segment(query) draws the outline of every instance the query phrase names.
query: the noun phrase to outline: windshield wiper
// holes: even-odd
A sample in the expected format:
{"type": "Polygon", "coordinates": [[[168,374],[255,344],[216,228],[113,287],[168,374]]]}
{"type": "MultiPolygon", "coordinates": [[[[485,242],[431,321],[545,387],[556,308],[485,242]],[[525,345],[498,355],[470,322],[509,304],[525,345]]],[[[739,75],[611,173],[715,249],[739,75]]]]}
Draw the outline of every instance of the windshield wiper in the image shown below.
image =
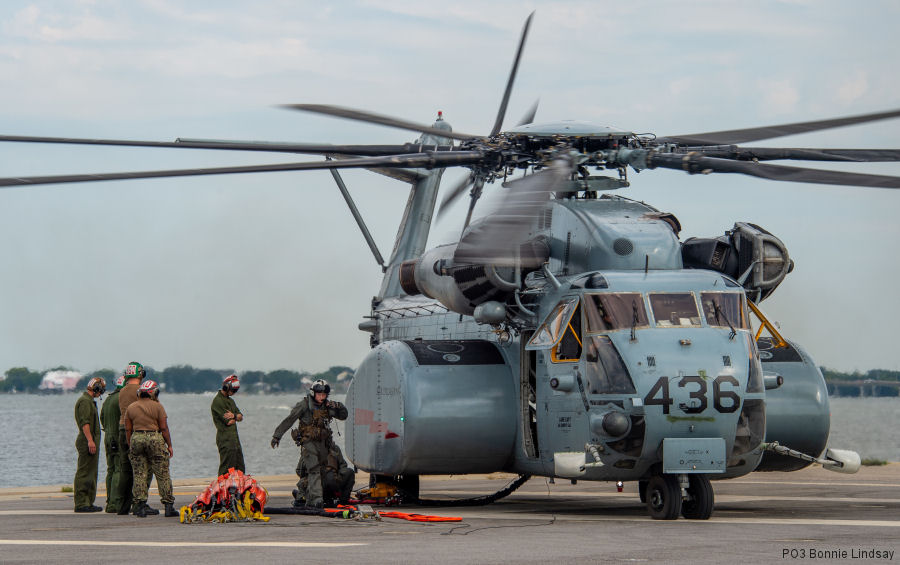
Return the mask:
{"type": "Polygon", "coordinates": [[[714,314],[718,323],[719,319],[719,315],[723,318],[728,325],[731,330],[730,334],[729,339],[733,340],[736,335],[736,330],[728,318],[724,311],[720,306],[718,301],[713,301],[714,310],[714,314]]]}
{"type": "Polygon", "coordinates": [[[631,336],[630,334],[631,341],[636,341],[636,337],[635,330],[637,323],[638,325],[639,318],[638,313],[638,309],[635,301],[633,299],[632,304],[632,315],[631,336]]]}

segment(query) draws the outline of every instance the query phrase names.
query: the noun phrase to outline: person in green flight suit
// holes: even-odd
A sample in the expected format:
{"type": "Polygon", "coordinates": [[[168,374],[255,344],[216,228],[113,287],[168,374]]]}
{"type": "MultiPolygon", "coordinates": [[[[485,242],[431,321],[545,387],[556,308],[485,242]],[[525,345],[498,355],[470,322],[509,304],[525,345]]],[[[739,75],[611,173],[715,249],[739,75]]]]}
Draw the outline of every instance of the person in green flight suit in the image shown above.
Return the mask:
{"type": "Polygon", "coordinates": [[[98,466],[99,460],[99,444],[101,437],[100,424],[95,399],[100,397],[105,391],[106,384],[103,378],[95,377],[88,382],[85,392],[76,401],[74,412],[75,421],[78,429],[78,435],[75,442],[76,450],[78,454],[77,467],[73,485],[74,497],[74,511],[79,513],[86,512],[97,512],[103,509],[94,505],[97,489],[98,466]]]}
{"type": "MultiPolygon", "coordinates": [[[[298,466],[306,469],[308,473],[308,484],[306,488],[306,507],[322,508],[324,504],[322,482],[322,468],[326,463],[332,442],[332,432],[329,425],[333,417],[344,421],[348,415],[347,408],[340,402],[327,400],[331,386],[321,379],[314,382],[310,387],[309,394],[294,406],[291,412],[275,429],[270,445],[273,449],[277,447],[283,435],[295,421],[299,421],[299,438],[301,447],[300,462],[298,466]]],[[[302,485],[298,482],[298,491],[302,485]]]]}
{"type": "Polygon", "coordinates": [[[124,374],[116,378],[116,389],[109,394],[103,403],[100,412],[100,420],[103,433],[105,453],[107,465],[106,478],[106,490],[107,494],[105,512],[117,514],[120,502],[118,491],[119,470],[118,461],[118,435],[120,414],[118,400],[119,392],[124,385],[125,379],[124,374]]]}
{"type": "Polygon", "coordinates": [[[226,474],[230,467],[245,473],[245,465],[236,423],[243,421],[243,416],[232,397],[240,388],[239,378],[233,374],[225,378],[221,388],[215,396],[211,404],[211,413],[216,432],[216,443],[219,454],[219,460],[218,475],[226,474]]]}
{"type": "MultiPolygon", "coordinates": [[[[118,463],[119,479],[117,489],[119,504],[117,515],[126,515],[138,509],[134,507],[133,494],[133,470],[129,455],[129,447],[125,427],[125,414],[129,406],[138,399],[138,389],[142,381],[146,376],[146,371],[140,363],[132,362],[127,365],[124,373],[125,377],[125,384],[118,396],[120,414],[118,438],[117,444],[118,448],[118,463]]],[[[150,508],[151,513],[159,511],[150,508]]]]}
{"type": "MultiPolygon", "coordinates": [[[[336,507],[342,504],[348,504],[350,499],[355,481],[355,472],[348,465],[342,454],[341,450],[333,441],[329,448],[329,452],[325,462],[320,469],[322,477],[323,496],[325,507],[336,507]]],[[[304,505],[308,486],[308,474],[301,460],[296,472],[300,479],[297,484],[298,488],[293,491],[295,508],[304,505]]]]}

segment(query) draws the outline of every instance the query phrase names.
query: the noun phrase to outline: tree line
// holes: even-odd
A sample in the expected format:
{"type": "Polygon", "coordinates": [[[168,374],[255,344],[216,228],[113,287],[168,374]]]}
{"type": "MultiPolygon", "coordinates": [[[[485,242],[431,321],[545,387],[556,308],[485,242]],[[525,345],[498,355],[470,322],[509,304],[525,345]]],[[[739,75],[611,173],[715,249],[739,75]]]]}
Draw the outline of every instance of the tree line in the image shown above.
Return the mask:
{"type": "MultiPolygon", "coordinates": [[[[267,372],[255,370],[236,372],[230,369],[195,368],[190,365],[176,365],[158,371],[150,367],[145,367],[150,378],[160,383],[162,388],[168,393],[195,393],[218,390],[225,376],[235,373],[240,377],[244,393],[291,393],[304,390],[309,382],[320,379],[327,381],[336,393],[345,393],[354,370],[346,366],[334,366],[320,373],[301,372],[283,369],[267,372]],[[338,380],[345,372],[350,374],[338,380]]],[[[900,371],[873,369],[864,373],[857,371],[849,373],[821,367],[830,396],[873,396],[900,397],[900,386],[878,383],[900,383],[900,371]]],[[[0,393],[16,392],[23,393],[45,392],[38,389],[44,373],[32,371],[26,367],[15,367],[6,371],[4,380],[0,380],[0,393]]],[[[108,389],[113,388],[116,377],[122,373],[109,369],[102,369],[85,375],[76,386],[76,390],[83,390],[92,377],[101,377],[106,380],[108,389]]],[[[73,370],[67,367],[57,367],[49,370],[73,370]]]]}
{"type": "Polygon", "coordinates": [[[900,371],[877,369],[870,370],[864,373],[857,371],[849,373],[822,368],[830,396],[862,396],[895,397],[900,396],[900,385],[891,383],[900,383],[900,371]]]}
{"type": "MultiPolygon", "coordinates": [[[[168,393],[197,393],[217,390],[221,387],[223,378],[231,374],[237,374],[241,381],[242,393],[291,393],[306,390],[308,383],[320,379],[327,381],[335,393],[345,393],[354,372],[352,368],[345,366],[334,366],[322,372],[317,373],[301,372],[283,369],[266,372],[255,370],[239,372],[229,369],[196,368],[189,365],[176,365],[160,370],[145,366],[148,378],[158,382],[163,390],[168,393]]],[[[5,371],[5,379],[0,380],[0,393],[36,393],[51,392],[38,389],[45,372],[37,372],[24,367],[15,367],[5,371]]],[[[75,390],[82,391],[92,377],[101,377],[105,379],[108,391],[113,389],[116,378],[123,373],[105,368],[84,375],[77,384],[75,390]]],[[[68,367],[57,367],[49,370],[74,370],[68,367]]]]}

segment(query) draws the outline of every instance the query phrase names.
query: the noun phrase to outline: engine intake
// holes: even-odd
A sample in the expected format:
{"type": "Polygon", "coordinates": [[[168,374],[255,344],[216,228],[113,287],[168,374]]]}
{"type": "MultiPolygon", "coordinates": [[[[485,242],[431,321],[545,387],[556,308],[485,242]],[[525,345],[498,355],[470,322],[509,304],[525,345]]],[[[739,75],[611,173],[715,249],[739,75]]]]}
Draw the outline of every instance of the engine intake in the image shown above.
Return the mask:
{"type": "Polygon", "coordinates": [[[721,272],[736,280],[749,291],[757,293],[756,303],[771,295],[787,274],[793,270],[794,265],[783,242],[766,230],[754,224],[742,222],[736,222],[733,229],[716,238],[689,238],[682,245],[682,258],[685,268],[709,269],[721,272]]]}

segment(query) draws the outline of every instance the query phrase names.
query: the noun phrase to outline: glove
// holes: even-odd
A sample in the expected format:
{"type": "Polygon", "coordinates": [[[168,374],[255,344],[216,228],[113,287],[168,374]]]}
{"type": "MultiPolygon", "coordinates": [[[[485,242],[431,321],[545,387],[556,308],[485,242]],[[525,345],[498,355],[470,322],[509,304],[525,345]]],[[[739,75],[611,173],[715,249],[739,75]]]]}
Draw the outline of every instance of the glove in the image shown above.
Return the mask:
{"type": "Polygon", "coordinates": [[[279,438],[273,437],[270,443],[270,444],[273,449],[277,448],[280,442],[279,438]]]}

